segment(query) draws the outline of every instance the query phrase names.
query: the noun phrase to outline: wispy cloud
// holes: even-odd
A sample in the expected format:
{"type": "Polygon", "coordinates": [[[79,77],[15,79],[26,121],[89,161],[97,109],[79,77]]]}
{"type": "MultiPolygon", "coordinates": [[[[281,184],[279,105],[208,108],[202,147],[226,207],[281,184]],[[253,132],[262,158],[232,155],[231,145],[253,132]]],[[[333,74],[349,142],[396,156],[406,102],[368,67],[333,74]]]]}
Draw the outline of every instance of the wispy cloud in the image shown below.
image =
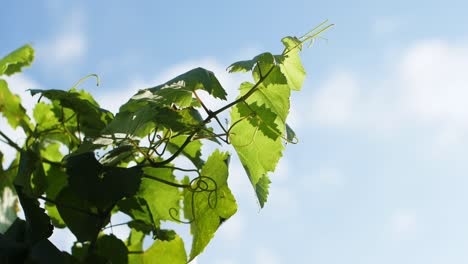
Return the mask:
{"type": "Polygon", "coordinates": [[[260,248],[256,250],[255,261],[256,264],[277,264],[281,263],[280,259],[279,259],[278,255],[271,250],[266,248],[260,248]]]}
{"type": "Polygon", "coordinates": [[[416,231],[418,223],[416,213],[412,211],[404,210],[397,210],[391,215],[390,222],[390,227],[392,235],[396,238],[401,238],[407,236],[416,231]]]}
{"type": "Polygon", "coordinates": [[[84,27],[85,17],[83,13],[80,9],[77,9],[67,16],[64,20],[61,28],[50,36],[38,43],[36,50],[37,50],[38,63],[39,63],[49,69],[56,70],[59,68],[70,64],[79,62],[86,54],[88,46],[88,42],[84,27]]]}
{"type": "Polygon", "coordinates": [[[425,40],[415,42],[400,53],[392,64],[378,69],[390,69],[385,72],[358,73],[347,70],[337,71],[326,79],[314,94],[300,102],[298,108],[299,112],[310,114],[299,116],[298,122],[300,126],[339,129],[343,131],[360,131],[368,134],[381,135],[388,135],[398,131],[421,130],[431,126],[434,142],[440,145],[451,144],[463,139],[468,132],[468,108],[466,104],[468,97],[468,76],[465,72],[468,67],[468,43],[452,43],[442,40],[425,40]],[[370,75],[374,78],[368,78],[364,81],[358,77],[370,75]]]}
{"type": "Polygon", "coordinates": [[[401,20],[395,17],[378,17],[373,21],[372,26],[372,32],[376,35],[389,35],[396,32],[397,31],[401,28],[403,24],[401,20]]]}

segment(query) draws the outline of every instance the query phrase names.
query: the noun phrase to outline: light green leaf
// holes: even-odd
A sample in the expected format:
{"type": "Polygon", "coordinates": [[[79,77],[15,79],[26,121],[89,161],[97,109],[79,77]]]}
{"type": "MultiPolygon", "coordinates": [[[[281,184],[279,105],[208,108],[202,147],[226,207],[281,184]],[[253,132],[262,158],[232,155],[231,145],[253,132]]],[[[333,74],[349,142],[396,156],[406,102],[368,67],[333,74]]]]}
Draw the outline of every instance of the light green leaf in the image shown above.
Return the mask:
{"type": "MultiPolygon", "coordinates": [[[[152,263],[171,264],[187,264],[187,258],[182,239],[178,235],[174,235],[174,239],[166,241],[156,240],[143,254],[139,253],[133,254],[128,254],[128,264],[148,264],[152,263]]],[[[143,251],[143,241],[145,236],[144,233],[138,231],[133,228],[130,233],[129,237],[126,243],[129,252],[139,252],[143,251]]]]}
{"type": "MultiPolygon", "coordinates": [[[[236,105],[231,112],[232,123],[239,121],[231,130],[230,140],[236,150],[240,159],[255,190],[262,208],[266,200],[268,192],[265,188],[267,188],[266,179],[263,179],[261,185],[257,185],[261,179],[267,177],[268,172],[273,172],[278,162],[282,155],[283,145],[280,136],[275,139],[269,137],[262,133],[259,133],[260,128],[245,119],[240,121],[243,117],[239,112],[239,105],[236,105]],[[262,190],[257,189],[262,187],[262,190]]],[[[267,86],[260,84],[257,91],[252,94],[246,101],[247,104],[251,104],[256,103],[264,106],[272,112],[277,115],[275,122],[279,131],[281,131],[281,135],[285,133],[286,128],[285,123],[289,110],[289,102],[290,90],[288,86],[283,84],[273,84],[271,83],[267,86]]],[[[243,83],[241,86],[241,95],[247,93],[254,85],[250,83],[243,83]]]]}
{"type": "Polygon", "coordinates": [[[11,91],[9,90],[7,82],[1,79],[0,80],[0,111],[7,120],[10,125],[14,128],[18,127],[19,125],[25,126],[29,123],[29,119],[23,106],[21,105],[19,97],[11,93],[11,91]]]}
{"type": "Polygon", "coordinates": [[[59,122],[54,113],[52,110],[53,106],[49,104],[46,104],[42,102],[39,102],[35,107],[33,111],[33,116],[37,125],[37,126],[41,131],[53,128],[59,124],[59,122]]]}
{"type": "Polygon", "coordinates": [[[246,117],[249,122],[255,127],[258,127],[261,132],[266,136],[274,140],[275,140],[281,135],[281,131],[279,131],[278,126],[275,122],[277,115],[270,110],[269,108],[264,105],[259,106],[256,102],[249,105],[243,102],[237,105],[241,117],[246,117]]]}
{"type": "Polygon", "coordinates": [[[305,77],[305,71],[302,65],[299,54],[300,48],[303,46],[297,43],[300,42],[297,38],[287,37],[282,39],[283,44],[284,44],[288,53],[284,56],[284,60],[279,64],[281,71],[287,79],[288,84],[291,89],[297,91],[301,90],[305,77]]]}
{"type": "Polygon", "coordinates": [[[31,45],[27,44],[17,49],[0,60],[0,76],[4,74],[8,76],[21,71],[23,67],[27,67],[30,66],[34,58],[34,51],[31,45]]]}
{"type": "MultiPolygon", "coordinates": [[[[67,176],[63,168],[59,167],[60,166],[54,165],[44,164],[45,170],[46,170],[47,180],[48,188],[47,186],[46,192],[47,198],[55,201],[60,191],[68,184],[67,180],[67,176]]],[[[45,208],[50,218],[51,218],[52,224],[56,227],[62,228],[66,227],[64,220],[61,217],[55,204],[50,203],[46,201],[45,208]]],[[[46,153],[51,153],[55,147],[51,146],[58,146],[58,144],[54,144],[50,146],[51,151],[46,153]]]]}
{"type": "Polygon", "coordinates": [[[187,258],[184,246],[182,239],[177,235],[173,240],[167,241],[157,240],[153,243],[151,247],[147,249],[144,253],[144,259],[143,263],[147,263],[176,264],[187,264],[187,258]]]}
{"type": "MultiPolygon", "coordinates": [[[[143,241],[145,237],[144,233],[139,231],[132,228],[130,232],[129,237],[126,242],[126,247],[127,245],[128,252],[139,252],[143,251],[143,241]]],[[[128,255],[128,263],[131,264],[144,264],[144,254],[138,253],[131,253],[129,254],[128,255]]]]}
{"type": "MultiPolygon", "coordinates": [[[[137,196],[144,198],[148,204],[155,221],[166,220],[174,221],[174,218],[178,220],[178,213],[180,209],[180,204],[181,194],[178,188],[152,179],[143,178],[137,196]],[[170,214],[174,211],[174,214],[170,214]]],[[[144,168],[144,174],[167,181],[175,183],[178,183],[173,174],[171,169],[165,168],[144,168]]]]}
{"type": "MultiPolygon", "coordinates": [[[[204,162],[201,158],[201,150],[202,144],[200,140],[195,140],[197,141],[191,141],[183,150],[181,154],[188,158],[197,168],[201,168],[203,166],[204,162]]],[[[171,153],[175,153],[182,145],[184,143],[188,136],[179,136],[172,139],[168,142],[167,148],[171,153]]]]}
{"type": "Polygon", "coordinates": [[[193,236],[192,248],[190,255],[190,261],[201,253],[212,238],[214,234],[222,222],[231,217],[237,210],[236,202],[227,184],[229,153],[220,153],[217,149],[208,159],[202,169],[201,175],[206,178],[201,178],[192,183],[195,192],[185,189],[184,192],[184,211],[185,217],[191,221],[191,232],[193,236]],[[202,191],[196,188],[198,186],[203,186],[202,189],[208,189],[208,191],[202,191]]]}

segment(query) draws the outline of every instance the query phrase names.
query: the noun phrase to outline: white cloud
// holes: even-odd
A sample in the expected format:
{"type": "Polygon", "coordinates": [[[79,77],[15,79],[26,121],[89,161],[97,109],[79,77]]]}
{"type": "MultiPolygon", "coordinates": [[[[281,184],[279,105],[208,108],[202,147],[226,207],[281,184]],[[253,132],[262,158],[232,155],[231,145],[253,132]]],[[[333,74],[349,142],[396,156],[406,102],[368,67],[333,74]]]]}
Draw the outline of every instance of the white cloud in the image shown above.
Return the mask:
{"type": "Polygon", "coordinates": [[[333,75],[332,79],[328,79],[314,95],[313,100],[307,104],[311,106],[309,114],[312,121],[318,122],[318,123],[331,126],[342,125],[352,120],[359,97],[359,92],[357,81],[353,74],[345,72],[341,72],[333,75]]]}
{"type": "Polygon", "coordinates": [[[407,128],[420,129],[430,127],[436,144],[453,144],[462,139],[468,132],[468,109],[466,102],[468,98],[468,76],[465,72],[468,67],[468,43],[455,44],[440,40],[426,40],[417,42],[402,51],[393,63],[387,67],[376,67],[375,72],[358,74],[362,76],[373,76],[365,81],[359,79],[357,74],[346,71],[335,72],[320,85],[316,93],[298,103],[299,112],[310,114],[301,116],[299,122],[301,126],[332,128],[342,131],[356,130],[369,134],[390,135],[397,131],[408,131],[407,128]],[[391,69],[380,73],[378,69],[391,69]]]}
{"type": "Polygon", "coordinates": [[[396,32],[402,25],[402,21],[396,18],[392,17],[379,17],[373,21],[372,28],[373,33],[377,35],[389,35],[396,32]]]}
{"type": "Polygon", "coordinates": [[[225,240],[231,245],[235,244],[239,244],[242,242],[242,238],[244,235],[245,224],[245,220],[243,216],[239,211],[235,215],[230,218],[220,226],[219,230],[217,231],[219,236],[225,240]]]}
{"type": "Polygon", "coordinates": [[[84,14],[78,9],[67,16],[62,25],[62,27],[58,33],[50,38],[46,39],[39,43],[36,49],[39,63],[53,70],[78,61],[86,54],[87,48],[87,38],[85,34],[83,25],[84,23],[84,14]]]}
{"type": "Polygon", "coordinates": [[[256,250],[255,261],[256,264],[277,264],[281,263],[281,262],[279,258],[272,250],[264,248],[260,248],[256,250]]]}
{"type": "Polygon", "coordinates": [[[328,185],[340,185],[344,183],[344,180],[342,175],[340,171],[334,168],[321,168],[318,174],[318,178],[320,182],[328,185]]]}
{"type": "Polygon", "coordinates": [[[394,212],[390,219],[390,224],[391,232],[393,236],[398,238],[406,236],[414,232],[417,228],[417,217],[415,213],[416,212],[410,211],[396,210],[398,211],[394,212]]]}

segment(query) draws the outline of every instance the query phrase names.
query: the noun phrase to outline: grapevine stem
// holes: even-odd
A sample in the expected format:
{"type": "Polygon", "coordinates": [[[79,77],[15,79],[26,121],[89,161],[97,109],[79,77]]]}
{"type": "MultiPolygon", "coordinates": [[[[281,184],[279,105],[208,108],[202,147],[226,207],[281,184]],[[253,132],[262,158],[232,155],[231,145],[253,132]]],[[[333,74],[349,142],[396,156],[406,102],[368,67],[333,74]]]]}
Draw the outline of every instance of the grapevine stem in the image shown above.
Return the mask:
{"type": "Polygon", "coordinates": [[[0,130],[0,136],[1,136],[7,141],[6,143],[17,150],[19,153],[21,150],[21,148],[12,140],[6,135],[2,132],[0,130]]]}

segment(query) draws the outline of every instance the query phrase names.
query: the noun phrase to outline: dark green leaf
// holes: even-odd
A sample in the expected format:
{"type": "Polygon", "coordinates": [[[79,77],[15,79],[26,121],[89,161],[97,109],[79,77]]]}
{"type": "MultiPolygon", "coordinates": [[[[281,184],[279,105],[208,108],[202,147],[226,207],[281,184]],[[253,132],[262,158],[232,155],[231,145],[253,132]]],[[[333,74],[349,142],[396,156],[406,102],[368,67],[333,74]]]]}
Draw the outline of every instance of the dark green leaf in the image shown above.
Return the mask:
{"type": "Polygon", "coordinates": [[[142,171],[140,167],[125,168],[104,166],[97,161],[93,152],[88,152],[70,156],[66,160],[66,171],[69,177],[69,186],[81,199],[85,199],[99,208],[105,210],[111,207],[120,200],[125,197],[132,197],[137,191],[140,184],[142,171]]]}
{"type": "Polygon", "coordinates": [[[112,234],[110,235],[105,235],[98,238],[96,245],[96,250],[97,254],[105,258],[113,264],[124,264],[128,263],[127,253],[127,248],[123,242],[112,234]]]}
{"type": "Polygon", "coordinates": [[[32,263],[45,264],[61,264],[65,263],[66,259],[66,255],[63,253],[54,245],[47,239],[42,239],[33,245],[30,250],[29,255],[30,253],[29,259],[32,263]]]}
{"type": "Polygon", "coordinates": [[[22,192],[30,197],[34,197],[43,193],[47,184],[42,164],[38,155],[34,151],[28,150],[22,150],[20,156],[20,161],[19,166],[18,173],[14,181],[14,184],[22,187],[22,192]]]}
{"type": "Polygon", "coordinates": [[[129,162],[133,156],[133,152],[135,151],[133,145],[128,145],[122,144],[122,145],[106,153],[100,160],[101,163],[106,166],[116,166],[120,164],[122,162],[129,162]]]}
{"type": "Polygon", "coordinates": [[[179,83],[183,85],[179,89],[187,90],[191,92],[199,89],[203,89],[216,98],[226,100],[226,92],[219,82],[215,75],[211,71],[201,68],[195,68],[169,81],[162,85],[149,89],[152,92],[156,94],[160,91],[162,91],[168,86],[179,83]]]}
{"type": "Polygon", "coordinates": [[[76,236],[77,240],[81,242],[93,240],[97,235],[102,227],[110,220],[108,219],[102,219],[98,214],[97,208],[92,204],[74,193],[71,188],[67,186],[61,190],[57,197],[57,201],[60,201],[57,207],[61,217],[65,222],[72,233],[76,236]]]}
{"type": "Polygon", "coordinates": [[[297,143],[298,139],[295,132],[294,131],[287,123],[286,125],[286,137],[289,142],[297,143]]]}
{"type": "Polygon", "coordinates": [[[94,101],[89,99],[86,95],[73,90],[71,91],[56,90],[50,89],[52,90],[29,90],[33,96],[39,93],[43,96],[53,101],[58,101],[62,107],[72,109],[77,115],[81,131],[85,133],[85,135],[92,137],[99,135],[101,130],[105,128],[108,123],[113,119],[112,113],[99,107],[94,101]]]}
{"type": "Polygon", "coordinates": [[[46,239],[51,236],[53,231],[53,227],[50,222],[50,218],[45,214],[45,210],[40,207],[38,202],[35,198],[31,198],[22,192],[23,187],[15,185],[18,196],[22,207],[24,211],[25,216],[28,226],[28,232],[30,235],[30,239],[33,244],[39,240],[46,239]]]}

